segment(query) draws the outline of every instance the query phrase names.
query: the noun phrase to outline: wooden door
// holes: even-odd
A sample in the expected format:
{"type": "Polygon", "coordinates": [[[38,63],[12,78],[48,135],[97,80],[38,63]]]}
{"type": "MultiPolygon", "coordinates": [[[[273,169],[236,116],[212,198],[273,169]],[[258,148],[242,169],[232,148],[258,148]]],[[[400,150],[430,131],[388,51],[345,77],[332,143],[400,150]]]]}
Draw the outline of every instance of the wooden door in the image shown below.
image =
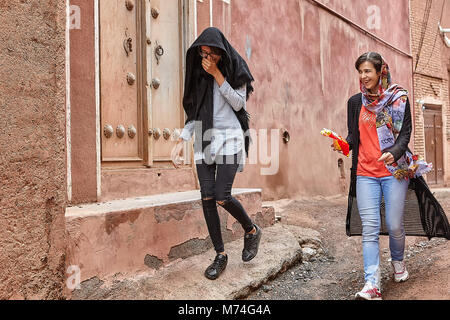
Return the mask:
{"type": "Polygon", "coordinates": [[[149,0],[147,10],[147,29],[149,46],[146,53],[147,67],[147,83],[149,83],[147,96],[148,112],[149,116],[148,121],[149,131],[154,134],[150,137],[148,151],[149,165],[154,165],[158,162],[170,162],[170,154],[183,126],[183,115],[182,100],[183,82],[182,61],[183,57],[182,34],[182,0],[149,0]]]}
{"type": "Polygon", "coordinates": [[[102,141],[102,163],[108,165],[143,165],[143,128],[142,109],[139,99],[141,81],[139,79],[140,45],[139,41],[140,37],[139,1],[107,0],[99,0],[100,38],[100,90],[102,141]]]}
{"type": "Polygon", "coordinates": [[[182,68],[183,49],[182,42],[182,0],[99,0],[100,22],[100,84],[102,143],[102,167],[142,167],[170,161],[170,154],[183,125],[182,92],[183,75],[182,68]]]}
{"type": "Polygon", "coordinates": [[[433,169],[427,175],[427,182],[430,184],[443,184],[444,173],[443,166],[444,166],[443,159],[443,148],[442,113],[440,108],[430,106],[426,106],[424,113],[425,144],[426,154],[426,161],[433,163],[433,169]]]}

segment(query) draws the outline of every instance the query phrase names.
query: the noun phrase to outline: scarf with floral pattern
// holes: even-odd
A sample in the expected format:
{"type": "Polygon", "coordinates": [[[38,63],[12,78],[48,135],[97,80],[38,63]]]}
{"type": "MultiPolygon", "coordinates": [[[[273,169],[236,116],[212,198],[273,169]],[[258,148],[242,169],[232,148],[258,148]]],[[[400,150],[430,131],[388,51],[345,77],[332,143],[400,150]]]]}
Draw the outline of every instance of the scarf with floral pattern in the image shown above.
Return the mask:
{"type": "MultiPolygon", "coordinates": [[[[362,94],[362,102],[366,109],[372,112],[376,115],[376,124],[379,143],[381,152],[393,146],[402,128],[405,113],[408,91],[396,84],[392,84],[389,68],[387,63],[383,59],[383,63],[379,83],[377,94],[370,93],[365,87],[361,80],[360,87],[362,94]]],[[[420,157],[412,154],[407,150],[403,156],[391,165],[386,165],[386,167],[393,176],[399,180],[418,177],[431,171],[433,165],[427,163],[420,157]]]]}

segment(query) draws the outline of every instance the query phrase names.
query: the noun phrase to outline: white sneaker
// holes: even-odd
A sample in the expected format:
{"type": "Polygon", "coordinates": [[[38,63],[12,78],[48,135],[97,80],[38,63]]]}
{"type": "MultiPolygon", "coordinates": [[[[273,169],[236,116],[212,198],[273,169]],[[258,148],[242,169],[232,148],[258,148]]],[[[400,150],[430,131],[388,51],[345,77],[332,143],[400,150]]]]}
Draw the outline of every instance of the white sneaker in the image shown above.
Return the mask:
{"type": "Polygon", "coordinates": [[[395,282],[403,282],[409,279],[409,274],[406,268],[404,261],[392,261],[391,263],[393,267],[394,271],[394,278],[395,282]]]}
{"type": "Polygon", "coordinates": [[[380,289],[375,286],[371,283],[367,281],[363,289],[359,292],[355,294],[355,298],[359,300],[382,300],[380,289]]]}

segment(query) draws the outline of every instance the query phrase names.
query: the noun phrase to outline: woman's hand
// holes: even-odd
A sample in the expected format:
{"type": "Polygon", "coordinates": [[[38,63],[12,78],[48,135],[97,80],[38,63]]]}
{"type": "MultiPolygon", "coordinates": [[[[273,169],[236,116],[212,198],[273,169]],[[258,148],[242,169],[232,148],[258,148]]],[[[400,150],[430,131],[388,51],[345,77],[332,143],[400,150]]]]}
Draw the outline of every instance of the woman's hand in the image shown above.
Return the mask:
{"type": "Polygon", "coordinates": [[[338,149],[338,144],[336,140],[333,140],[333,145],[332,143],[331,148],[334,150],[332,151],[336,151],[342,154],[344,153],[342,151],[338,149]]]}
{"type": "Polygon", "coordinates": [[[210,74],[214,77],[217,82],[219,86],[221,86],[225,80],[225,79],[220,71],[217,66],[216,61],[215,63],[209,55],[206,59],[204,57],[202,60],[202,66],[206,72],[210,74]]]}
{"type": "Polygon", "coordinates": [[[217,72],[220,72],[218,68],[216,63],[212,60],[210,56],[206,57],[208,58],[203,58],[202,61],[202,66],[206,72],[214,76],[217,72]]]}
{"type": "Polygon", "coordinates": [[[181,138],[179,138],[176,145],[175,146],[172,150],[171,155],[171,159],[173,164],[176,169],[178,169],[181,164],[183,164],[183,154],[184,140],[181,138]]]}
{"type": "Polygon", "coordinates": [[[378,160],[378,161],[383,162],[387,165],[390,165],[394,163],[395,161],[394,156],[389,152],[385,152],[387,153],[383,153],[383,154],[378,160]]]}

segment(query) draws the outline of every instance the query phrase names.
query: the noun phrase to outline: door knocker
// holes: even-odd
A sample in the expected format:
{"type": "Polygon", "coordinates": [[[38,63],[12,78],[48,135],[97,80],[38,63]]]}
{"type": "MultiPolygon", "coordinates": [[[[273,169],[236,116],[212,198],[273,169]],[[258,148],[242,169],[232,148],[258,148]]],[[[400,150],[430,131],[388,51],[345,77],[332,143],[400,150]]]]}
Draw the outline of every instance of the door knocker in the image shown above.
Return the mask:
{"type": "Polygon", "coordinates": [[[130,52],[134,51],[132,49],[132,38],[127,38],[129,39],[125,39],[123,43],[123,46],[127,56],[128,57],[130,53],[130,52]]]}

